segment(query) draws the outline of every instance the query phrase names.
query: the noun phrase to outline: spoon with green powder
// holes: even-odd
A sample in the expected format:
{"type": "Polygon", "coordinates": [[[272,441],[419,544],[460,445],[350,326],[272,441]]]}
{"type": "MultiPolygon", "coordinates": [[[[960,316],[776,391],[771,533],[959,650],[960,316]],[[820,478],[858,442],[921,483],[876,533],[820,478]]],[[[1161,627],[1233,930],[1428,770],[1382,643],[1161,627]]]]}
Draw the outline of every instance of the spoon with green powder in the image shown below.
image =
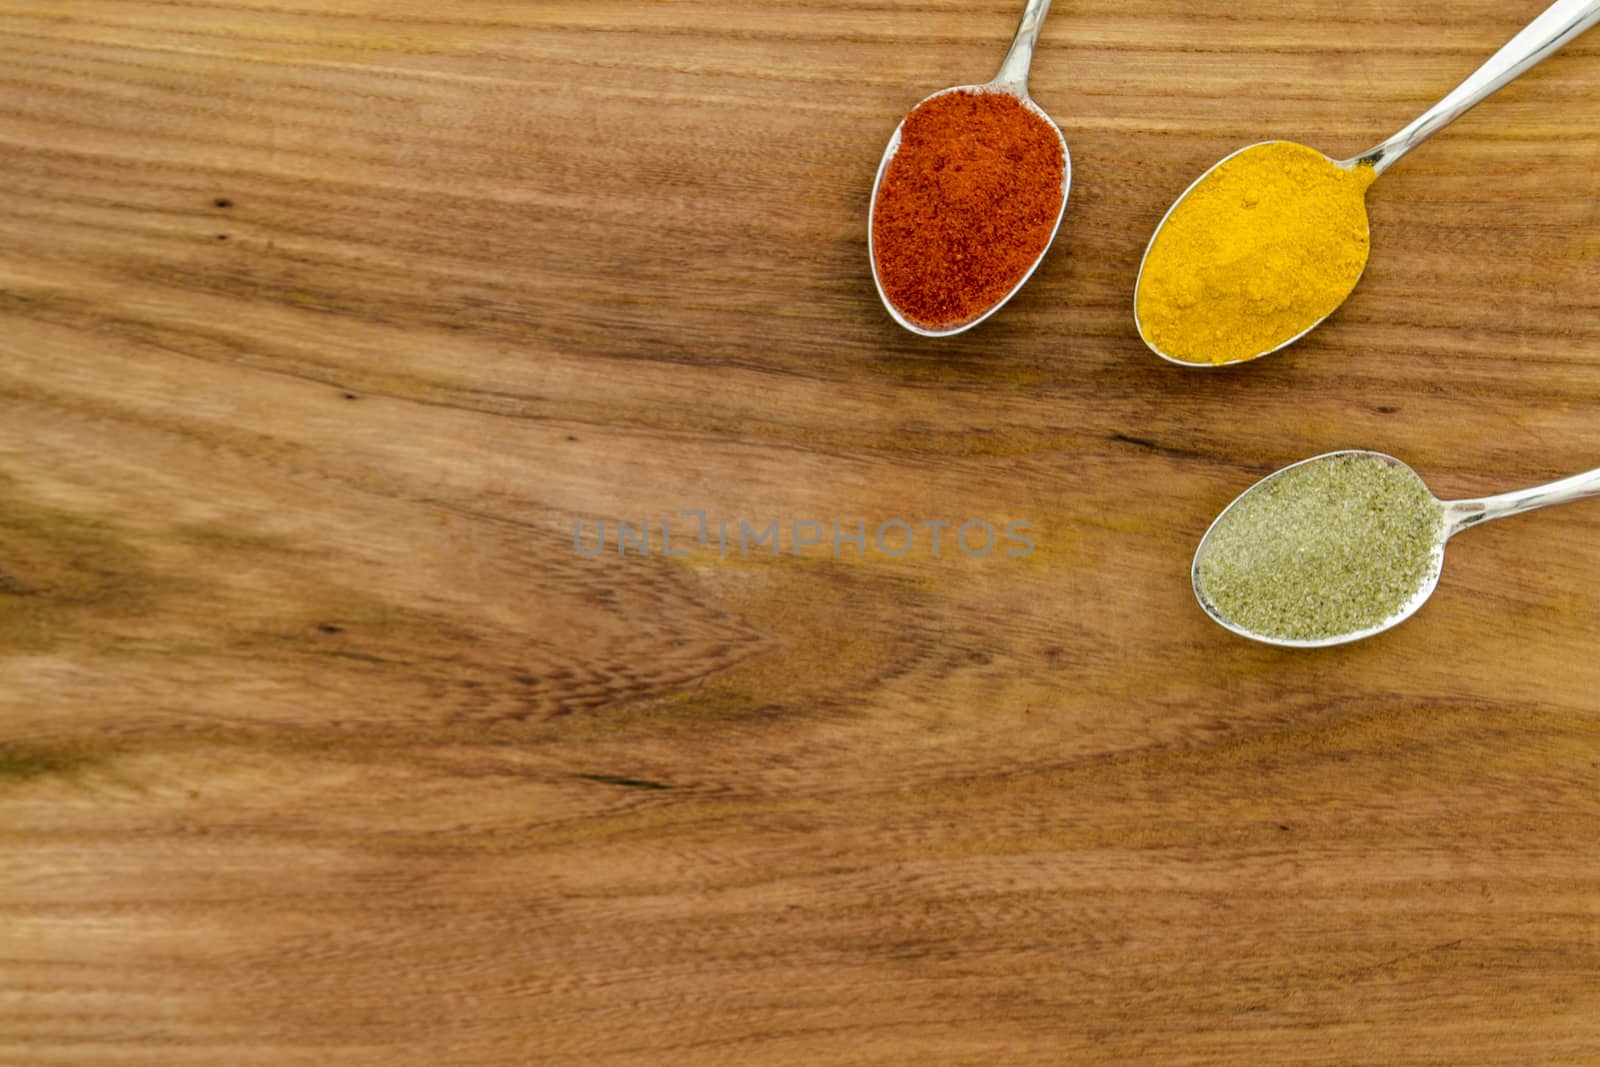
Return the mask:
{"type": "Polygon", "coordinates": [[[1339,161],[1305,146],[1281,140],[1254,144],[1227,156],[1190,185],[1162,218],[1145,251],[1135,290],[1134,319],[1144,342],[1160,357],[1187,366],[1223,366],[1251,360],[1283,348],[1311,331],[1344,302],[1363,273],[1371,246],[1364,194],[1374,180],[1419,143],[1600,21],[1600,0],[1557,0],[1447,96],[1397,133],[1355,158],[1339,161]]]}
{"type": "Polygon", "coordinates": [[[1411,467],[1383,453],[1354,450],[1323,454],[1283,468],[1247,489],[1221,512],[1200,541],[1191,569],[1192,587],[1201,606],[1217,623],[1242,636],[1285,647],[1323,647],[1371,637],[1411,617],[1429,597],[1439,580],[1446,541],[1460,531],[1489,520],[1600,495],[1600,468],[1517,492],[1450,502],[1438,501],[1411,467]]]}

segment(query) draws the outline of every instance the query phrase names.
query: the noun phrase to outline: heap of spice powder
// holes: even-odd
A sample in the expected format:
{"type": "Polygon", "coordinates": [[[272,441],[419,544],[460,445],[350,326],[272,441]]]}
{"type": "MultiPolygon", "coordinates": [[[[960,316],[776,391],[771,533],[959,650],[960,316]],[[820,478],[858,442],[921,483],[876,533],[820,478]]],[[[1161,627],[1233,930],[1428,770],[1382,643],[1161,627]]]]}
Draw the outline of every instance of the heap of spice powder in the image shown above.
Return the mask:
{"type": "Polygon", "coordinates": [[[872,214],[873,263],[883,293],[906,320],[929,329],[957,326],[980,316],[1002,300],[1022,280],[1049,243],[1062,207],[1064,158],[1060,137],[1050,124],[1009,93],[958,90],[926,99],[905,118],[900,131],[900,144],[880,182],[872,214]]]}
{"type": "Polygon", "coordinates": [[[1139,324],[1144,339],[1167,356],[1188,362],[1222,364],[1253,358],[1292,340],[1339,307],[1358,280],[1368,259],[1369,237],[1364,195],[1376,174],[1369,165],[1344,168],[1313,149],[1287,141],[1249,147],[1217,165],[1176,204],[1149,247],[1139,280],[1136,299],[1139,324]]]}
{"type": "Polygon", "coordinates": [[[1224,513],[1206,539],[1196,574],[1199,591],[1221,617],[1254,634],[1287,640],[1318,640],[1346,635],[1377,625],[1397,613],[1435,573],[1443,510],[1415,473],[1372,456],[1340,454],[1287,469],[1247,493],[1224,513]]]}

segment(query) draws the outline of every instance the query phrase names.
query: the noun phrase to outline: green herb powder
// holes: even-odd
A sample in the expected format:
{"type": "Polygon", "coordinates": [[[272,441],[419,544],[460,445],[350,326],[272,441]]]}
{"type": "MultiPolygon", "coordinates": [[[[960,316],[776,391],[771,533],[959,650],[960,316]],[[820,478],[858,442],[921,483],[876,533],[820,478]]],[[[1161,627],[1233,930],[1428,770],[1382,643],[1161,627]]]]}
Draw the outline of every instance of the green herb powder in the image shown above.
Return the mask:
{"type": "Polygon", "coordinates": [[[1443,520],[1440,506],[1414,472],[1369,456],[1343,455],[1285,470],[1243,497],[1222,516],[1208,538],[1197,571],[1199,590],[1222,617],[1251,632],[1278,639],[1317,640],[1364,630],[1390,617],[1428,581],[1435,565],[1432,552],[1443,520]]]}

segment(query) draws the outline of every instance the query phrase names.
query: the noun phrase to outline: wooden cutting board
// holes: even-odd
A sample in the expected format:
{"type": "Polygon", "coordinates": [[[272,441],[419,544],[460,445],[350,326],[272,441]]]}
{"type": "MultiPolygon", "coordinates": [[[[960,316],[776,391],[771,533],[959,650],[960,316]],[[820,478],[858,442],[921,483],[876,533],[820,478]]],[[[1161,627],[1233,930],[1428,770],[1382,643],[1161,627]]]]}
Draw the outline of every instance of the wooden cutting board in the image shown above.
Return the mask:
{"type": "Polygon", "coordinates": [[[1600,464],[1600,34],[1578,41],[1418,150],[1372,190],[1372,264],[1347,307],[1288,353],[1224,372],[1190,371],[1155,360],[1134,334],[1130,295],[1144,242],[1173,197],[1208,164],[1239,145],[1279,136],[1350,156],[1412,119],[1537,13],[1540,0],[1468,0],[1434,11],[1377,1],[1059,3],[1042,35],[1032,90],[1067,133],[1076,170],[1060,239],[1022,295],[982,328],[938,344],[896,328],[873,295],[866,253],[867,192],[895,121],[927,91],[990,76],[1017,20],[1017,2],[903,2],[100,2],[0,1],[0,1059],[14,1065],[357,1065],[1600,1064],[1600,503],[1497,523],[1458,540],[1434,600],[1379,640],[1307,655],[1237,641],[1201,615],[1186,581],[1192,546],[1218,509],[1261,474],[1323,450],[1366,446],[1404,457],[1445,497],[1509,490],[1600,464]]]}

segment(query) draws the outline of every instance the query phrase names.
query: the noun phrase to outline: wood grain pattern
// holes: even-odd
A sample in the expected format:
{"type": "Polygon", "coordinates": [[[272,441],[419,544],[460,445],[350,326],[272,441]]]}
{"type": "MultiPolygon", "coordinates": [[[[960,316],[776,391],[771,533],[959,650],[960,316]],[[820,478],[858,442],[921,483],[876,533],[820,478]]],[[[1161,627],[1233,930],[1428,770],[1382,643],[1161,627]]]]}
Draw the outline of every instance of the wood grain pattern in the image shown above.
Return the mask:
{"type": "Polygon", "coordinates": [[[991,73],[1015,24],[1015,2],[383,2],[0,2],[0,1063],[21,1065],[1428,1064],[1600,1064],[1600,656],[1600,504],[1558,509],[1476,530],[1454,546],[1436,597],[1413,622],[1366,644],[1298,656],[1234,640],[1204,619],[1186,587],[1191,548],[1217,509],[1260,474],[1329,448],[1374,447],[1408,459],[1445,497],[1512,489],[1600,463],[1600,35],[1578,41],[1419,150],[1374,187],[1372,265],[1348,306],[1294,350],[1229,372],[1189,373],[1149,357],[1131,326],[1131,283],[1149,229],[1192,176],[1235,146],[1278,135],[1349,155],[1410,120],[1534,15],[1538,0],[1465,0],[1440,13],[1375,1],[1060,3],[1043,35],[1032,90],[1068,134],[1076,178],[1059,242],[1020,298],[979,330],[936,344],[898,330],[875,302],[865,252],[866,197],[885,137],[922,94],[991,73]],[[572,521],[658,522],[688,507],[730,520],[1032,522],[1033,555],[732,558],[578,554],[572,521]]]}

